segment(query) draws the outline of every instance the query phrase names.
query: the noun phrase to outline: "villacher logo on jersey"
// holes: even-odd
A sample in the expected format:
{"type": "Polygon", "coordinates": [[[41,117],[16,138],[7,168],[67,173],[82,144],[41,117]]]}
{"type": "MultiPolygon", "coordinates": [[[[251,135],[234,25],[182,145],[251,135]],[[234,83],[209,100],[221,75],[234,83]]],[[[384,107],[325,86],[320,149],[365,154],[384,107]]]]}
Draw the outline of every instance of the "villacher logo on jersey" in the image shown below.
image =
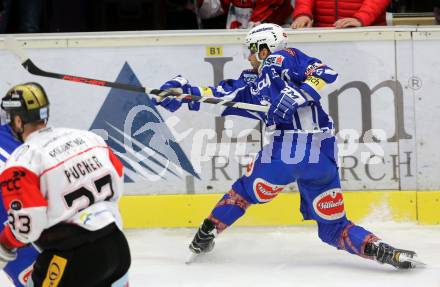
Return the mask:
{"type": "Polygon", "coordinates": [[[276,185],[269,182],[261,178],[256,178],[253,185],[254,193],[256,197],[259,202],[268,202],[272,200],[274,198],[283,190],[285,186],[283,185],[276,185]]]}
{"type": "Polygon", "coordinates": [[[318,196],[314,199],[313,204],[315,211],[318,215],[324,219],[331,220],[342,218],[345,214],[343,197],[342,193],[340,189],[332,189],[324,192],[318,196]]]}

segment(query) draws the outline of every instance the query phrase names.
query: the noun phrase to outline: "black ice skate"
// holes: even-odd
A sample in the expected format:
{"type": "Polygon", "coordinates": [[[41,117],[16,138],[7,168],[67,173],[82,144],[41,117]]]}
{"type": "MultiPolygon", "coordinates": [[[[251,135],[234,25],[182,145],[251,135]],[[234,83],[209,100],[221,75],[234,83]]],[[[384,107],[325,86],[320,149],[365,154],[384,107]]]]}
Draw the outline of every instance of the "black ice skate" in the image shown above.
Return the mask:
{"type": "Polygon", "coordinates": [[[393,247],[383,242],[379,241],[370,242],[366,245],[365,250],[366,255],[374,257],[374,259],[380,263],[386,263],[391,265],[399,269],[407,269],[414,268],[418,265],[425,265],[421,262],[417,261],[413,259],[417,254],[413,251],[398,249],[393,247]]]}
{"type": "Polygon", "coordinates": [[[216,229],[214,224],[211,220],[207,219],[205,219],[202,225],[198,230],[193,240],[189,246],[189,248],[194,254],[206,253],[212,250],[214,246],[214,239],[216,235],[216,229]]]}

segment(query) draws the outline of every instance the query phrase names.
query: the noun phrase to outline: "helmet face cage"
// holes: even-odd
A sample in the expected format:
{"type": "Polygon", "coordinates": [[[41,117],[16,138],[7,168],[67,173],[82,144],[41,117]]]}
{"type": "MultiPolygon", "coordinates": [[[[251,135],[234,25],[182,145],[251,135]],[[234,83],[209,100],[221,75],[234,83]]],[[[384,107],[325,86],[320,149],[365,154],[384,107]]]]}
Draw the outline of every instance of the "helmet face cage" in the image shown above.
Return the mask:
{"type": "Polygon", "coordinates": [[[272,53],[286,48],[287,42],[287,34],[285,33],[283,28],[275,24],[265,23],[257,26],[250,30],[246,37],[245,42],[247,46],[251,53],[258,53],[264,44],[265,44],[270,51],[272,53]]]}
{"type": "Polygon", "coordinates": [[[17,85],[11,88],[2,99],[1,103],[1,107],[6,114],[6,121],[10,121],[15,115],[19,115],[23,122],[26,123],[34,122],[43,120],[47,122],[49,114],[49,101],[45,92],[42,86],[36,83],[26,83],[24,84],[17,85]]]}

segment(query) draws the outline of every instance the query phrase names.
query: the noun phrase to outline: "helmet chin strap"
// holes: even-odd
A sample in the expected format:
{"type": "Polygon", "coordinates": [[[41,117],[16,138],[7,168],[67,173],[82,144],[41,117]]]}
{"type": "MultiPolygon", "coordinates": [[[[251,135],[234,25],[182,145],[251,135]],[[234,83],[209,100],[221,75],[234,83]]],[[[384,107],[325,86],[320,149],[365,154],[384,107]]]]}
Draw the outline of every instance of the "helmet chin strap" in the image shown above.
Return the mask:
{"type": "Polygon", "coordinates": [[[261,69],[262,71],[264,61],[267,57],[265,59],[261,59],[259,56],[260,51],[259,50],[256,54],[256,58],[259,63],[258,72],[259,73],[261,73],[261,69]]]}
{"type": "Polygon", "coordinates": [[[258,53],[255,53],[257,61],[261,63],[265,61],[259,57],[259,55],[260,51],[256,52],[258,53]]]}

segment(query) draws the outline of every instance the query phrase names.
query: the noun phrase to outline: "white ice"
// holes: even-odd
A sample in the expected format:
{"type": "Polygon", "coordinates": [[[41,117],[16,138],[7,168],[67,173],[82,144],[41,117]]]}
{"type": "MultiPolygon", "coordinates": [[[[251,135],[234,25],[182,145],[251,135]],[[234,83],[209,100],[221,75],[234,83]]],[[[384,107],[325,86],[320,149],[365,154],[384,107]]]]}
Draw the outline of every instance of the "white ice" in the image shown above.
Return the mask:
{"type": "MultiPolygon", "coordinates": [[[[424,226],[413,224],[383,223],[363,226],[374,232],[393,245],[417,251],[420,259],[428,264],[425,269],[399,270],[337,250],[321,242],[318,237],[314,226],[300,227],[267,227],[255,228],[233,227],[227,230],[217,238],[216,245],[212,252],[197,258],[190,266],[184,264],[190,253],[187,247],[196,229],[159,229],[127,230],[126,234],[130,244],[133,259],[130,271],[130,287],[145,286],[218,287],[222,286],[282,287],[286,286],[305,287],[342,287],[346,286],[365,287],[376,286],[383,287],[440,287],[440,226],[424,226]]],[[[0,278],[0,286],[7,286],[0,278]]]]}

